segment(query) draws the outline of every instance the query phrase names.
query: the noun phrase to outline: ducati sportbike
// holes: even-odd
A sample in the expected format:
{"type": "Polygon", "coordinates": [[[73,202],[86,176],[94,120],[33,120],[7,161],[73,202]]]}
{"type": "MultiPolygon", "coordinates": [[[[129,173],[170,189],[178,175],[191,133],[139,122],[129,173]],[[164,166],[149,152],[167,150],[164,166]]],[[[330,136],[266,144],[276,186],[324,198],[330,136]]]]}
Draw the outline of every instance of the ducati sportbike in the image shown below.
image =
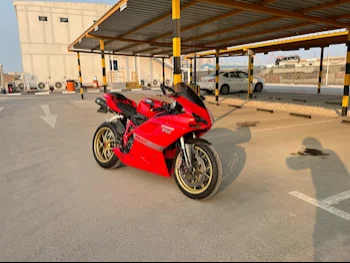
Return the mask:
{"type": "Polygon", "coordinates": [[[202,136],[210,130],[214,121],[213,116],[204,103],[204,97],[198,95],[184,83],[179,83],[173,88],[161,85],[162,93],[171,99],[171,103],[154,99],[144,98],[138,104],[132,100],[119,93],[112,92],[104,94],[103,98],[98,98],[94,101],[100,106],[98,112],[107,113],[112,113],[113,117],[101,124],[97,129],[93,138],[93,152],[95,159],[100,166],[107,169],[118,168],[123,164],[163,176],[168,177],[174,176],[177,185],[185,195],[193,199],[211,198],[219,189],[222,179],[222,166],[217,152],[207,140],[202,139],[202,136]]]}

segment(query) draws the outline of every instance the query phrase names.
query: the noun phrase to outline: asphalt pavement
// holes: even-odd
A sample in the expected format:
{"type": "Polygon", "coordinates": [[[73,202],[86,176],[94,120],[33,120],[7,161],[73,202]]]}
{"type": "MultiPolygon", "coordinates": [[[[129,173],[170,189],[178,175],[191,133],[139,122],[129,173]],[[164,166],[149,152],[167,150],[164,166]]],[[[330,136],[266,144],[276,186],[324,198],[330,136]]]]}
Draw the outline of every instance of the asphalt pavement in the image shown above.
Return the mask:
{"type": "MultiPolygon", "coordinates": [[[[207,201],[194,201],[185,197],[177,187],[173,178],[169,179],[129,167],[124,167],[114,170],[104,170],[97,165],[92,154],[92,139],[95,129],[107,117],[95,111],[99,108],[92,102],[98,94],[86,94],[86,99],[81,102],[79,94],[63,95],[0,97],[0,261],[249,261],[350,261],[350,151],[348,145],[350,125],[341,124],[338,118],[316,117],[310,120],[290,116],[285,112],[266,113],[250,108],[235,109],[224,106],[207,105],[217,119],[213,128],[206,136],[218,151],[223,164],[224,178],[221,189],[215,197],[207,201]]],[[[155,92],[128,92],[127,97],[137,100],[145,96],[155,96],[155,92]]]]}

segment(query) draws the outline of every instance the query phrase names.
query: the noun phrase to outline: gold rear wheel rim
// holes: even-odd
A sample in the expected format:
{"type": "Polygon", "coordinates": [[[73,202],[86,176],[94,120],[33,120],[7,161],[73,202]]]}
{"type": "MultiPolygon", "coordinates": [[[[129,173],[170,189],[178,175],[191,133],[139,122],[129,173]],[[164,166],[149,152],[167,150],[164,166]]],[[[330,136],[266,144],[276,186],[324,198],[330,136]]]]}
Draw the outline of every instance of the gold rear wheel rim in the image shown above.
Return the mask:
{"type": "Polygon", "coordinates": [[[114,156],[113,147],[115,143],[115,137],[113,132],[110,128],[106,127],[103,127],[98,131],[94,139],[94,149],[95,155],[98,160],[103,163],[107,163],[112,160],[113,156],[114,156]]]}
{"type": "Polygon", "coordinates": [[[205,159],[206,161],[206,166],[204,169],[205,174],[201,175],[206,177],[206,179],[203,184],[197,187],[193,187],[188,185],[188,184],[184,179],[182,174],[181,173],[180,168],[181,164],[183,161],[182,153],[179,154],[175,162],[175,175],[181,187],[186,191],[191,194],[197,195],[202,193],[206,191],[209,187],[210,186],[213,179],[213,167],[212,162],[210,158],[206,152],[201,148],[197,146],[195,146],[195,150],[196,150],[200,158],[205,159]]]}

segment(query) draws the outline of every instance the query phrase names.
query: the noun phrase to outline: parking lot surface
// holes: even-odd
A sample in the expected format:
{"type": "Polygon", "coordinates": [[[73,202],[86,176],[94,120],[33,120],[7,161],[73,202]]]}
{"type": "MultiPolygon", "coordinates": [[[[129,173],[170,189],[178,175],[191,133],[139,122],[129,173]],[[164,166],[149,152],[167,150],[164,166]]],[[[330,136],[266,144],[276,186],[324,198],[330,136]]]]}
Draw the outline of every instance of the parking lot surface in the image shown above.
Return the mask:
{"type": "MultiPolygon", "coordinates": [[[[311,119],[293,117],[284,112],[267,113],[251,108],[238,109],[207,104],[216,119],[215,125],[205,138],[209,140],[220,154],[224,173],[223,183],[218,195],[207,201],[193,201],[184,196],[177,187],[173,178],[168,179],[126,166],[116,170],[104,170],[97,165],[92,154],[92,138],[95,130],[106,116],[95,112],[98,108],[93,101],[98,94],[86,94],[84,102],[80,100],[79,94],[71,95],[0,97],[0,261],[7,261],[181,261],[312,261],[350,261],[350,189],[349,162],[350,150],[348,144],[350,126],[341,124],[339,118],[328,118],[317,116],[311,119]]],[[[132,92],[125,94],[136,101],[145,96],[156,97],[154,92],[132,92]]]]}

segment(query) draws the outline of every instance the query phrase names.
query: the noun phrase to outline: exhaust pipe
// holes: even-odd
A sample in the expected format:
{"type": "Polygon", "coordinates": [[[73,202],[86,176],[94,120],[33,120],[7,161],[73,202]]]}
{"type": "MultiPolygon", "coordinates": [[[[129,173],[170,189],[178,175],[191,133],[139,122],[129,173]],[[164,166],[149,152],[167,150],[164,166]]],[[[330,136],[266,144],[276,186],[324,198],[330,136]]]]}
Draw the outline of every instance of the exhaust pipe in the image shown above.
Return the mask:
{"type": "Polygon", "coordinates": [[[104,99],[100,98],[96,98],[95,103],[100,106],[100,110],[99,108],[98,112],[103,113],[108,113],[109,109],[109,108],[106,103],[104,99]]]}

